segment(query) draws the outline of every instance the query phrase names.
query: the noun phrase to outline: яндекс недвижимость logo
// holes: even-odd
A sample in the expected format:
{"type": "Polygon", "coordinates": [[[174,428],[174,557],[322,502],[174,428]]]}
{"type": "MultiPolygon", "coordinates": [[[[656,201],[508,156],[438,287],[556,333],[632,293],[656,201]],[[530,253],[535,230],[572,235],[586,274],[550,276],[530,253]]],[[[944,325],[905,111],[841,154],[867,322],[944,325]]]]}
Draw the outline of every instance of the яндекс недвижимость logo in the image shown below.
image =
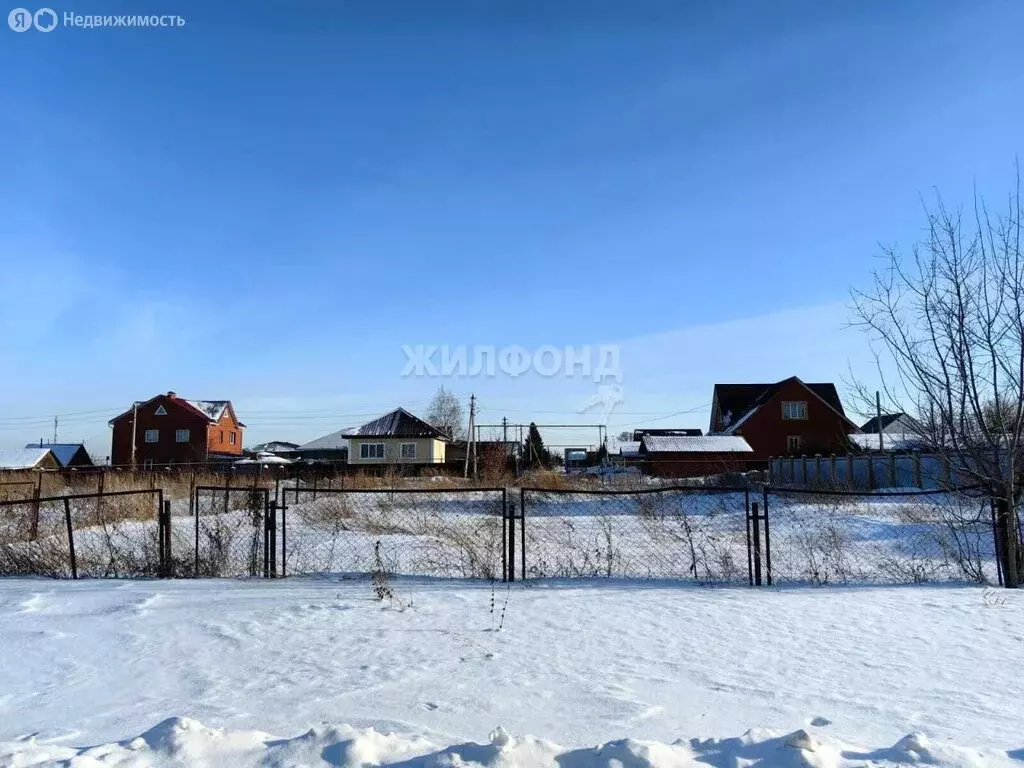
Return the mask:
{"type": "MultiPolygon", "coordinates": [[[[185,26],[185,18],[177,14],[165,15],[142,15],[138,14],[124,15],[80,14],[65,10],[62,16],[62,26],[69,29],[128,28],[179,28],[185,26]]],[[[42,32],[51,32],[61,24],[61,19],[53,8],[44,7],[33,12],[25,8],[15,8],[8,13],[8,25],[14,32],[24,32],[33,28],[42,32]]]]}
{"type": "Polygon", "coordinates": [[[43,32],[49,32],[56,28],[58,21],[56,12],[49,8],[40,8],[34,13],[24,8],[14,8],[8,15],[8,24],[11,29],[17,32],[23,32],[33,28],[43,32]]]}

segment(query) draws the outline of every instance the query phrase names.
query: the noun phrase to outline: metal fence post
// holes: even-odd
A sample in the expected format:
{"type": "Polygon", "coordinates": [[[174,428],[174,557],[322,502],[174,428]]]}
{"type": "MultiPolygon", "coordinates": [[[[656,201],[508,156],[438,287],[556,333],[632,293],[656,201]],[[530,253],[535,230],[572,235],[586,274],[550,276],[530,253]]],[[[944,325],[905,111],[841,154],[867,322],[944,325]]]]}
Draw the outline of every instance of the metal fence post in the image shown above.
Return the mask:
{"type": "Polygon", "coordinates": [[[40,514],[40,489],[38,485],[32,491],[31,515],[30,526],[30,540],[35,541],[38,536],[38,530],[40,514]]]}
{"type": "Polygon", "coordinates": [[[525,521],[525,505],[520,502],[520,557],[521,563],[520,576],[521,580],[525,580],[526,576],[526,543],[525,532],[526,528],[525,521]]]}
{"type": "Polygon", "coordinates": [[[754,586],[751,529],[750,504],[749,493],[749,488],[744,488],[745,498],[745,508],[744,512],[746,533],[746,540],[748,559],[748,582],[750,586],[754,586]]]}
{"type": "Polygon", "coordinates": [[[74,541],[72,520],[69,500],[66,496],[63,501],[64,505],[65,515],[69,545],[70,562],[72,574],[72,578],[78,580],[74,541]]]}
{"type": "Polygon", "coordinates": [[[509,505],[506,509],[505,513],[508,521],[508,582],[515,582],[515,514],[514,505],[509,505]]]}
{"type": "Polygon", "coordinates": [[[199,545],[200,535],[200,523],[199,496],[200,492],[197,487],[194,491],[194,508],[195,512],[194,519],[194,575],[197,579],[200,574],[200,549],[199,545]]]}
{"type": "Polygon", "coordinates": [[[766,485],[763,489],[764,532],[765,546],[765,560],[767,580],[768,587],[773,585],[771,561],[771,550],[769,520],[769,513],[768,488],[766,485]]]}
{"type": "Polygon", "coordinates": [[[754,585],[755,586],[761,586],[762,582],[761,565],[760,536],[759,516],[758,503],[752,501],[751,506],[752,536],[753,542],[754,585]]]}
{"type": "Polygon", "coordinates": [[[174,573],[171,540],[172,542],[171,531],[172,522],[171,515],[171,500],[162,500],[162,490],[160,495],[164,521],[163,532],[165,539],[165,543],[163,549],[165,561],[165,567],[164,576],[168,578],[173,577],[174,573]]]}
{"type": "Polygon", "coordinates": [[[158,497],[157,503],[158,557],[158,576],[165,577],[167,572],[166,563],[166,551],[165,553],[166,539],[164,528],[165,524],[163,504],[162,500],[158,497]]]}
{"type": "Polygon", "coordinates": [[[287,573],[287,548],[286,544],[287,538],[287,486],[283,490],[280,509],[281,515],[281,576],[284,577],[287,573]]]}
{"type": "Polygon", "coordinates": [[[270,571],[271,578],[277,578],[276,538],[277,528],[277,501],[269,501],[269,508],[270,544],[269,549],[270,571]]]}

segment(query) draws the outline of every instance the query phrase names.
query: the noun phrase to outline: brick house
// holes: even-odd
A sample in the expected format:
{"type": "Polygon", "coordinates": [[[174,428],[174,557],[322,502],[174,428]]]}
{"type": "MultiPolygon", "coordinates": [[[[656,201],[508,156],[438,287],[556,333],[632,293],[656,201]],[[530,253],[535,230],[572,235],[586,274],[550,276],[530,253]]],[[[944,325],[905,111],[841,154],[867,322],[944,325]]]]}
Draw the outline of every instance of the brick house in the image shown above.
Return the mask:
{"type": "Polygon", "coordinates": [[[805,383],[795,376],[773,384],[715,384],[709,434],[743,436],[753,450],[752,460],[766,461],[774,456],[827,454],[845,452],[849,446],[848,435],[859,432],[859,427],[846,416],[833,383],[805,383]]]}
{"type": "Polygon", "coordinates": [[[209,401],[184,399],[169,391],[144,402],[138,402],[130,409],[111,420],[112,434],[111,463],[116,466],[131,466],[133,462],[132,446],[134,441],[134,462],[136,466],[146,468],[237,459],[242,455],[244,425],[238,421],[230,401],[224,400],[209,401]]]}

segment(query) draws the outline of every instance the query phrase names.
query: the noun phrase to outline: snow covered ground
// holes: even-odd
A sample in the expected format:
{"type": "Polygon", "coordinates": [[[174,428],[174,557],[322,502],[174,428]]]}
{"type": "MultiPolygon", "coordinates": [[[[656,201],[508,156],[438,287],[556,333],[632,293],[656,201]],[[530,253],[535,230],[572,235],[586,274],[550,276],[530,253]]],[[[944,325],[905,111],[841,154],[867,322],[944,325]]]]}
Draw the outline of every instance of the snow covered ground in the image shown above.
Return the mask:
{"type": "Polygon", "coordinates": [[[851,766],[923,763],[952,766],[1024,766],[1024,684],[1017,673],[1024,641],[1024,595],[965,587],[782,589],[712,588],[619,581],[499,585],[493,593],[486,583],[393,579],[394,600],[376,601],[368,580],[294,579],[279,581],[92,581],[0,580],[0,765],[54,764],[79,757],[81,765],[462,765],[851,766]]]}

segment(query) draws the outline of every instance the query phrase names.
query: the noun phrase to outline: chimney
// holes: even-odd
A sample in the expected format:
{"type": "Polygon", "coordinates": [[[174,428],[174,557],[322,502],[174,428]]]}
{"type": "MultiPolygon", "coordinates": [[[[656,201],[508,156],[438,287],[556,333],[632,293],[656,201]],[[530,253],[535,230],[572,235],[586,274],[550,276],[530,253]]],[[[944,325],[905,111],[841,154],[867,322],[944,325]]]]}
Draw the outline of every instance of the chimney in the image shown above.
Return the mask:
{"type": "Polygon", "coordinates": [[[167,397],[171,399],[175,399],[177,394],[173,391],[168,391],[167,393],[167,397]]]}

